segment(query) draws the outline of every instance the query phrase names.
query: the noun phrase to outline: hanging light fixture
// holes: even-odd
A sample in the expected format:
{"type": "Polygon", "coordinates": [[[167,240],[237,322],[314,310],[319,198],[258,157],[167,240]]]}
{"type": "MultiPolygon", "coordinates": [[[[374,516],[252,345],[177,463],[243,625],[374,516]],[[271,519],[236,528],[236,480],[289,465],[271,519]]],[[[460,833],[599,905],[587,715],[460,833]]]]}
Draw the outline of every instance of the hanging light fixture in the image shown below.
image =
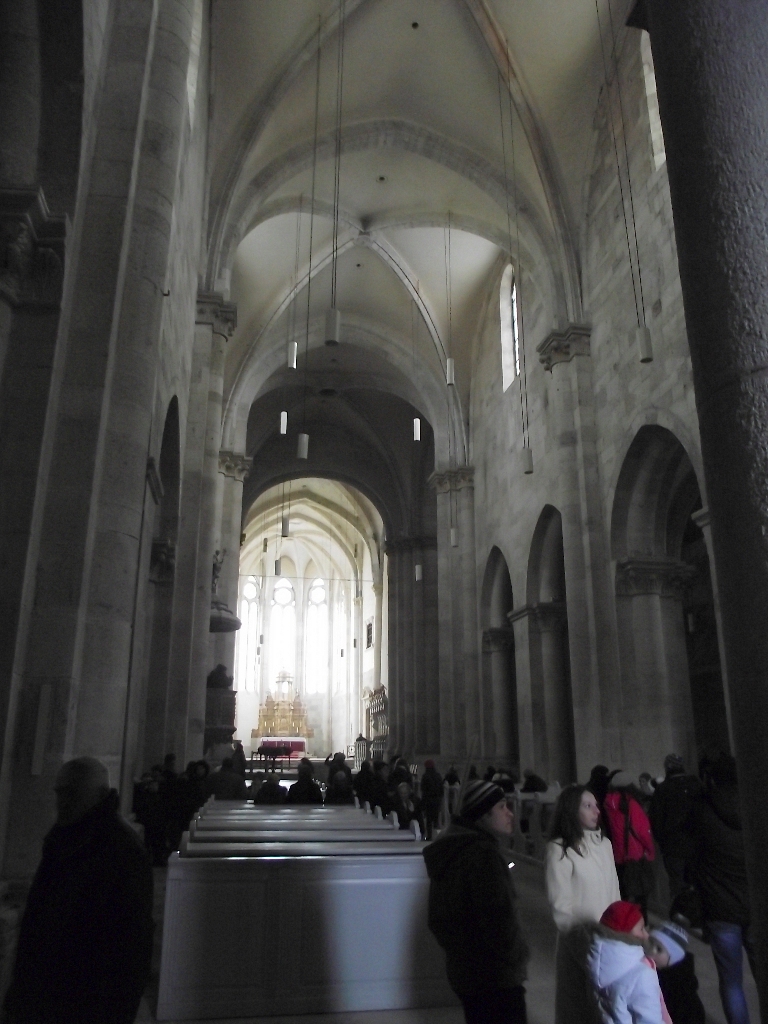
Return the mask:
{"type": "Polygon", "coordinates": [[[413,441],[421,441],[421,422],[419,417],[414,417],[413,424],[413,441]]]}
{"type": "Polygon", "coordinates": [[[287,347],[287,365],[289,369],[297,369],[298,341],[289,341],[287,347]]]}
{"type": "Polygon", "coordinates": [[[340,312],[337,308],[333,307],[326,312],[325,325],[325,344],[329,346],[334,346],[338,344],[340,339],[341,323],[341,316],[340,312]]]}
{"type": "Polygon", "coordinates": [[[297,458],[305,460],[308,458],[308,454],[309,434],[303,432],[298,435],[297,458]]]}
{"type": "Polygon", "coordinates": [[[458,531],[456,526],[450,526],[450,540],[451,546],[455,548],[458,547],[458,531]]]}
{"type": "Polygon", "coordinates": [[[455,363],[453,357],[447,357],[446,364],[446,381],[449,386],[455,386],[455,363]]]}
{"type": "Polygon", "coordinates": [[[532,451],[530,447],[525,444],[522,449],[522,458],[523,472],[525,475],[529,475],[533,473],[533,462],[532,451]]]}
{"type": "Polygon", "coordinates": [[[265,537],[263,540],[263,552],[266,553],[268,549],[268,538],[265,537]]]}
{"type": "Polygon", "coordinates": [[[419,583],[422,579],[422,566],[419,562],[415,566],[415,581],[419,583]]]}
{"type": "Polygon", "coordinates": [[[650,329],[647,325],[645,326],[638,325],[635,330],[635,338],[640,362],[646,364],[653,361],[653,355],[652,338],[650,329]]]}
{"type": "Polygon", "coordinates": [[[275,576],[281,576],[281,560],[280,556],[274,561],[275,576]]]}
{"type": "Polygon", "coordinates": [[[285,538],[289,537],[290,533],[289,529],[290,525],[290,519],[288,515],[282,515],[282,525],[281,536],[285,538]]]}
{"type": "Polygon", "coordinates": [[[283,435],[287,434],[288,413],[285,410],[280,412],[280,434],[283,435]]]}

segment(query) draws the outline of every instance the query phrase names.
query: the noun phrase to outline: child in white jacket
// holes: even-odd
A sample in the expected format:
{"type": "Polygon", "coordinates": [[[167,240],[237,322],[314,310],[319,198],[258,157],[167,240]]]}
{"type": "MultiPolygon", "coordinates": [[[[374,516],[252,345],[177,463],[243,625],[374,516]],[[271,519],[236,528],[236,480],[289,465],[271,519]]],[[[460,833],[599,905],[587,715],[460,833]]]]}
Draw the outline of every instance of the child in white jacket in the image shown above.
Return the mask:
{"type": "Polygon", "coordinates": [[[616,901],[606,910],[595,930],[589,954],[589,966],[604,1024],[672,1024],[663,1001],[655,966],[647,956],[644,946],[649,938],[640,908],[636,905],[622,901],[616,901]]]}

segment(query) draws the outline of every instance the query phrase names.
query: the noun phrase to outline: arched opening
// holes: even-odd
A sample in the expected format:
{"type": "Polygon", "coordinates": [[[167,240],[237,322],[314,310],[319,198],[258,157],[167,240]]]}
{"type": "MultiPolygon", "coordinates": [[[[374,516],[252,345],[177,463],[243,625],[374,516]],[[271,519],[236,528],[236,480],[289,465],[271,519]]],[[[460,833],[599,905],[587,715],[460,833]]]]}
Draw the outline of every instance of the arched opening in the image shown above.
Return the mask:
{"type": "Polygon", "coordinates": [[[513,607],[513,596],[511,580],[506,561],[499,548],[493,547],[486,566],[481,598],[483,632],[482,641],[483,725],[483,753],[499,767],[512,767],[519,769],[520,751],[517,706],[517,688],[514,631],[508,619],[513,607]]]}
{"type": "Polygon", "coordinates": [[[616,599],[625,724],[624,743],[628,763],[658,771],[666,753],[674,749],[692,762],[706,747],[729,748],[728,731],[710,564],[703,530],[707,528],[696,473],[682,444],[669,430],[653,424],[641,427],[628,450],[617,482],[611,525],[612,554],[616,565],[616,599]]]}
{"type": "Polygon", "coordinates": [[[159,462],[159,474],[162,487],[162,497],[155,516],[145,608],[146,649],[145,689],[146,696],[144,719],[140,726],[144,738],[138,749],[143,750],[142,762],[145,767],[161,761],[165,752],[169,662],[171,645],[176,546],[178,531],[180,480],[180,448],[178,402],[174,395],[169,404],[164,425],[159,462]]]}
{"type": "Polygon", "coordinates": [[[366,724],[366,699],[386,682],[386,648],[382,649],[385,577],[382,546],[383,525],[376,507],[353,487],[333,480],[305,477],[268,487],[253,501],[244,520],[245,539],[241,550],[239,612],[244,627],[237,633],[235,663],[236,735],[247,750],[256,748],[264,736],[303,736],[310,756],[324,756],[331,750],[346,751],[366,724]]]}
{"type": "Polygon", "coordinates": [[[529,648],[534,757],[536,763],[532,766],[550,782],[570,783],[576,779],[576,753],[572,697],[564,556],[561,513],[548,504],[542,511],[534,532],[529,560],[527,588],[527,606],[529,621],[529,648]]]}

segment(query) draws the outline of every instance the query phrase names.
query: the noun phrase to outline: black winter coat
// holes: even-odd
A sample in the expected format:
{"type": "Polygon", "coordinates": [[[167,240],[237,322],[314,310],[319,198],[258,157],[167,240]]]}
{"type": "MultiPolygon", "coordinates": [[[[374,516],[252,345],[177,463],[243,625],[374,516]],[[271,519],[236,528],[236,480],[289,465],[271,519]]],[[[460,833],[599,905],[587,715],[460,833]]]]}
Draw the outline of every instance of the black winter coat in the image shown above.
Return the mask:
{"type": "Polygon", "coordinates": [[[149,975],[153,936],[152,903],[153,879],[149,857],[135,833],[119,815],[117,794],[113,789],[104,801],[79,821],[67,826],[55,825],[44,840],[42,860],[33,879],[21,925],[13,979],[5,1003],[13,1018],[25,1024],[133,1024],[149,975]]]}
{"type": "Polygon", "coordinates": [[[748,926],[750,922],[749,901],[744,848],[737,788],[723,786],[703,795],[694,803],[691,818],[695,852],[693,863],[693,877],[702,899],[705,921],[718,921],[748,926]]]}
{"type": "Polygon", "coordinates": [[[670,1017],[675,1024],[706,1024],[706,1014],[701,1000],[698,994],[698,980],[695,973],[694,958],[690,952],[686,952],[684,959],[677,964],[658,970],[658,977],[665,1003],[670,1017]]]}
{"type": "Polygon", "coordinates": [[[696,777],[680,773],[667,776],[656,788],[650,803],[649,816],[652,832],[664,856],[688,859],[692,851],[692,839],[690,829],[690,817],[694,803],[701,794],[701,784],[696,777]]]}
{"type": "Polygon", "coordinates": [[[286,803],[290,805],[298,805],[323,804],[323,796],[319,785],[312,778],[304,779],[300,779],[292,785],[287,792],[286,803]]]}
{"type": "Polygon", "coordinates": [[[524,984],[529,953],[517,919],[515,890],[507,860],[494,836],[475,825],[458,822],[453,823],[437,840],[425,848],[423,854],[430,880],[428,925],[445,952],[448,980],[452,988],[461,999],[485,992],[510,989],[524,984]]]}

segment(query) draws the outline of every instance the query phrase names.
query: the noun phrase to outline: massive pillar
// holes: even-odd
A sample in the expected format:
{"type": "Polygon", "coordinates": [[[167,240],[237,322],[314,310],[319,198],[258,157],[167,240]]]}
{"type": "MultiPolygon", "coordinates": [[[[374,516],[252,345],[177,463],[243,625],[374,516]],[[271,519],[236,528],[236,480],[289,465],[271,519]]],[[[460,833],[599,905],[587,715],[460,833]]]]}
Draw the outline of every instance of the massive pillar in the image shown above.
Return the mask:
{"type": "Polygon", "coordinates": [[[621,760],[619,705],[616,694],[619,675],[615,622],[613,615],[597,456],[589,328],[572,323],[563,330],[552,332],[538,348],[540,360],[553,377],[560,491],[574,721],[577,740],[577,771],[582,777],[596,761],[606,759],[609,764],[621,760]]]}
{"type": "Polygon", "coordinates": [[[765,121],[768,104],[768,7],[763,0],[724,3],[720,0],[645,0],[632,18],[650,31],[665,145],[685,315],[692,362],[716,568],[723,618],[723,637],[744,818],[752,917],[757,941],[758,982],[763,1018],[768,1019],[768,841],[768,748],[765,740],[768,723],[768,452],[768,280],[764,271],[768,230],[768,136],[765,121]]]}
{"type": "MultiPolygon", "coordinates": [[[[230,451],[221,451],[219,457],[219,485],[222,491],[220,520],[217,535],[219,548],[224,557],[218,584],[218,597],[234,614],[238,615],[240,555],[240,540],[242,525],[242,505],[243,483],[250,470],[252,460],[243,454],[230,451]]],[[[215,634],[212,656],[214,664],[222,663],[226,665],[229,673],[233,674],[236,632],[215,634]]]]}
{"type": "Polygon", "coordinates": [[[177,550],[168,709],[166,715],[166,750],[175,752],[180,760],[198,759],[203,753],[206,688],[206,676],[211,671],[209,634],[215,529],[216,493],[221,433],[224,348],[236,325],[236,308],[216,294],[200,294],[198,298],[192,361],[192,370],[182,477],[179,535],[177,550]]]}
{"type": "Polygon", "coordinates": [[[492,724],[493,737],[486,737],[486,754],[492,757],[501,768],[516,765],[518,758],[516,693],[512,685],[513,676],[511,662],[514,658],[514,629],[510,626],[494,626],[485,630],[482,637],[484,653],[488,654],[491,698],[491,713],[488,718],[492,724]]]}
{"type": "Polygon", "coordinates": [[[128,0],[117,0],[104,50],[104,70],[98,123],[91,152],[81,168],[78,203],[68,248],[75,256],[67,270],[40,465],[11,684],[11,702],[5,730],[0,790],[0,835],[6,836],[5,874],[26,877],[38,860],[40,840],[53,818],[52,779],[62,761],[77,752],[75,742],[84,635],[100,489],[104,465],[104,441],[110,403],[120,311],[124,295],[137,194],[136,177],[142,143],[157,18],[157,4],[138,5],[128,0]]]}

